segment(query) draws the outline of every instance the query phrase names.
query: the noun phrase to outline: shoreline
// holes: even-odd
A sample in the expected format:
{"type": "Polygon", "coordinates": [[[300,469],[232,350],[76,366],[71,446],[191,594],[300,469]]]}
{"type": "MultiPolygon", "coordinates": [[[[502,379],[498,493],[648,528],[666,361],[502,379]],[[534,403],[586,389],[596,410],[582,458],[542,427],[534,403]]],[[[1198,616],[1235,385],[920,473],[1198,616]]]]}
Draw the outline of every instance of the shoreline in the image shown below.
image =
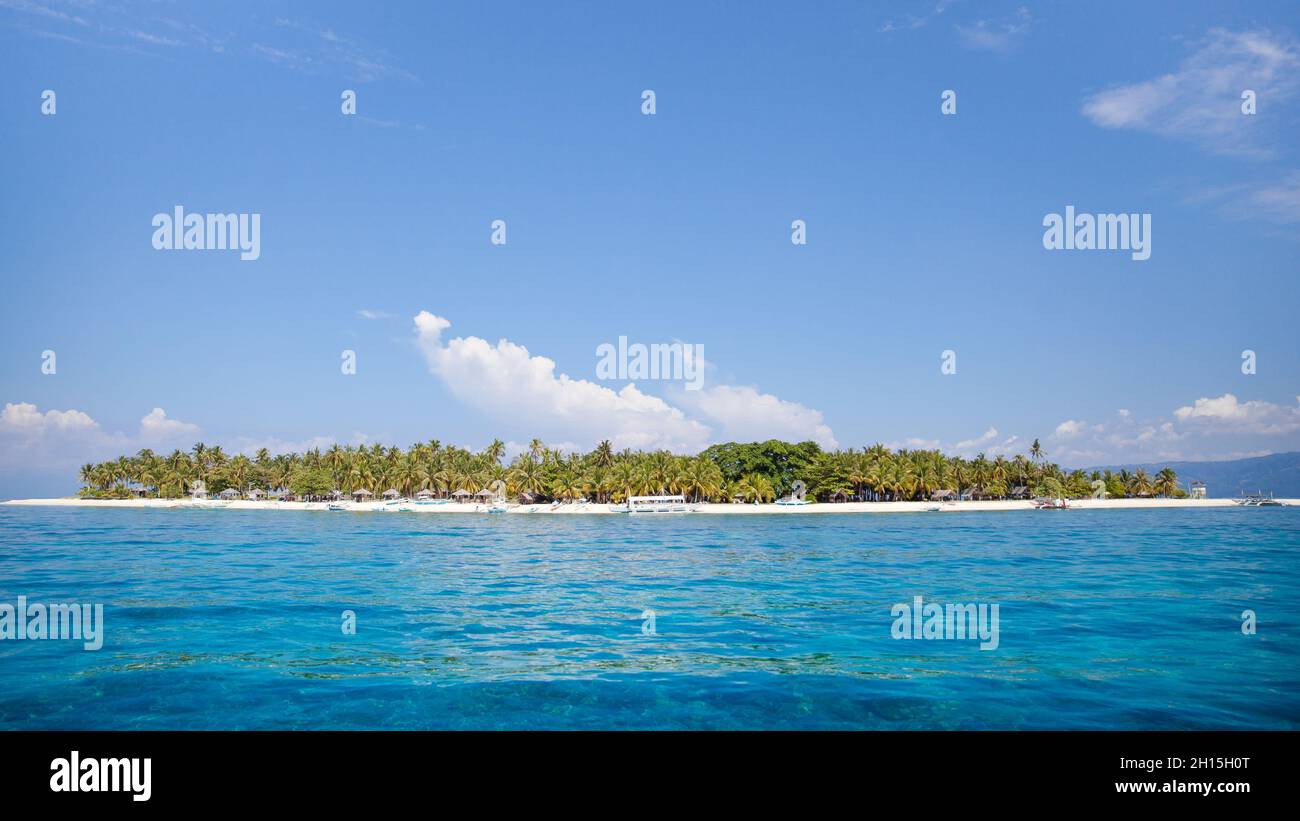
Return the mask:
{"type": "MultiPolygon", "coordinates": [[[[859,513],[1010,511],[1035,509],[1032,502],[1023,499],[940,503],[917,501],[818,503],[803,505],[700,503],[691,505],[692,513],[720,515],[859,513]]],[[[234,500],[227,502],[209,500],[199,503],[189,499],[142,499],[104,500],[69,498],[12,500],[0,502],[4,506],[124,508],[212,510],[260,510],[328,512],[329,502],[293,502],[234,500]]],[[[1083,499],[1070,501],[1070,509],[1099,510],[1174,508],[1237,508],[1234,499],[1126,499],[1083,499]]],[[[345,502],[343,512],[373,512],[431,514],[486,514],[490,505],[483,503],[456,503],[422,505],[406,502],[395,504],[380,502],[345,502]]],[[[579,504],[509,504],[505,514],[588,515],[614,515],[610,504],[583,503],[579,504]]],[[[1279,499],[1286,506],[1300,506],[1300,499],[1279,499]]]]}

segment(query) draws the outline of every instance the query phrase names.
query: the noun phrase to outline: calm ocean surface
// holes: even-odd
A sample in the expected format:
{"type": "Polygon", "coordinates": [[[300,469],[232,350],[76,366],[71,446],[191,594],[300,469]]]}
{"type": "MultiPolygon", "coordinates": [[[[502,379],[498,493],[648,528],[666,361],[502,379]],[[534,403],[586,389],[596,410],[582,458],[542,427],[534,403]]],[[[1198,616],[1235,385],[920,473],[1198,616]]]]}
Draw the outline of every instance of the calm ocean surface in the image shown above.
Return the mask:
{"type": "Polygon", "coordinates": [[[0,728],[85,729],[418,728],[678,729],[1299,728],[1300,712],[1300,508],[775,516],[502,516],[0,507],[0,602],[103,602],[105,646],[89,653],[76,641],[0,641],[0,728]],[[890,607],[918,595],[931,602],[1000,604],[1000,647],[981,652],[976,641],[892,640],[890,607]],[[1258,634],[1242,635],[1244,609],[1258,613],[1258,634]],[[356,612],[357,634],[344,636],[342,611],[356,612]],[[643,635],[642,612],[655,611],[655,635],[643,635]]]}

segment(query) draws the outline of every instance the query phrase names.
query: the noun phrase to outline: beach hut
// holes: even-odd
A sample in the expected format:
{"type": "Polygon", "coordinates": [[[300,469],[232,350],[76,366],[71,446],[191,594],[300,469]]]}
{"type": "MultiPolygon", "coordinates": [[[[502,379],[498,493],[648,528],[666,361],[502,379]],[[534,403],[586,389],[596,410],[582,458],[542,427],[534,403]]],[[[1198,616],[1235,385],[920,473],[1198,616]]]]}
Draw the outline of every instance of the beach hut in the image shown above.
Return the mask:
{"type": "Polygon", "coordinates": [[[1190,489],[1190,498],[1195,499],[1203,499],[1207,498],[1207,487],[1205,482],[1198,480],[1191,482],[1190,489]]]}
{"type": "Polygon", "coordinates": [[[1029,487],[1025,486],[1013,486],[1008,494],[1008,498],[1015,499],[1027,499],[1031,497],[1031,491],[1029,487]]]}
{"type": "Polygon", "coordinates": [[[432,491],[426,489],[422,489],[416,493],[416,500],[427,500],[432,499],[433,495],[432,491]]]}
{"type": "Polygon", "coordinates": [[[837,490],[829,496],[829,502],[837,502],[841,503],[849,501],[849,494],[842,490],[837,490]]]}
{"type": "Polygon", "coordinates": [[[241,496],[239,492],[236,488],[228,488],[220,492],[219,497],[224,500],[232,500],[237,499],[241,496]]]}
{"type": "Polygon", "coordinates": [[[932,492],[931,497],[931,501],[955,501],[957,498],[957,494],[955,491],[948,489],[940,489],[932,492]]]}
{"type": "Polygon", "coordinates": [[[483,498],[490,498],[494,496],[493,492],[487,489],[483,489],[474,494],[476,497],[483,498]]]}
{"type": "Polygon", "coordinates": [[[360,502],[373,497],[373,493],[367,489],[361,488],[353,491],[351,494],[356,501],[360,502]]]}
{"type": "Polygon", "coordinates": [[[334,501],[338,501],[343,498],[343,494],[340,490],[336,490],[330,491],[326,496],[329,500],[334,501]]]}
{"type": "Polygon", "coordinates": [[[400,491],[391,488],[383,492],[382,496],[386,499],[397,499],[401,497],[400,491]]]}
{"type": "Polygon", "coordinates": [[[262,496],[266,495],[265,492],[257,488],[252,488],[247,495],[247,499],[255,501],[259,500],[262,496]]]}
{"type": "Polygon", "coordinates": [[[451,493],[451,496],[459,499],[463,499],[474,495],[463,489],[459,489],[451,493]]]}

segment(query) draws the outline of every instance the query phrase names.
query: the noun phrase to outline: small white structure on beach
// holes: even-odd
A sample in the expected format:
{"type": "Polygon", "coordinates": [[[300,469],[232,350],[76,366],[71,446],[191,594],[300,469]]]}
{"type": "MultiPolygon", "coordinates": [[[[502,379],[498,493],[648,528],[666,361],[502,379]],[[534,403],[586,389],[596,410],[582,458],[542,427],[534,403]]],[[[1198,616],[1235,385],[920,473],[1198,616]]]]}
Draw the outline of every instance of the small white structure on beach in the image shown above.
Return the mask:
{"type": "Polygon", "coordinates": [[[1190,483],[1189,497],[1193,499],[1203,499],[1207,498],[1207,488],[1205,482],[1197,480],[1190,483]]]}
{"type": "Polygon", "coordinates": [[[191,483],[190,490],[192,498],[197,499],[206,499],[208,494],[207,493],[206,486],[203,480],[199,479],[191,483]]]}

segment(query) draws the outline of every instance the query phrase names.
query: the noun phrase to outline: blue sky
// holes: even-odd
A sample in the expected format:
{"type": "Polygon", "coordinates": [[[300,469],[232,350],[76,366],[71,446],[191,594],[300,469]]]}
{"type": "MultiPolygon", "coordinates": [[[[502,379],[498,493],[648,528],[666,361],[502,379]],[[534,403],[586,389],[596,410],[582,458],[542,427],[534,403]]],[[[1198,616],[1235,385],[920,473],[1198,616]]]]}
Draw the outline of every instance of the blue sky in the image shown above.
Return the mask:
{"type": "Polygon", "coordinates": [[[1300,449],[1300,364],[1295,337],[1300,251],[1300,11],[1280,3],[691,3],[633,10],[595,3],[410,4],[0,1],[0,277],[0,496],[72,491],[77,463],[122,452],[220,442],[230,451],[337,442],[439,440],[479,448],[495,437],[588,447],[599,439],[684,450],[734,438],[817,439],[828,445],[938,446],[961,454],[1019,452],[1039,436],[1049,457],[1068,465],[1239,456],[1300,449]],[[599,382],[596,346],[619,339],[704,345],[705,389],[686,392],[678,382],[599,382]],[[243,262],[236,251],[155,251],[151,218],[179,204],[189,211],[261,214],[261,258],[243,262]],[[1151,214],[1152,258],[1135,262],[1127,252],[1044,250],[1042,219],[1065,210],[1151,214]],[[1240,113],[1243,88],[1257,91],[1257,114],[1240,113]],[[790,243],[793,219],[807,222],[807,245],[790,243]],[[340,113],[342,90],[356,90],[357,114],[340,113]],[[506,245],[489,242],[494,219],[507,221],[506,245]],[[943,90],[957,91],[957,114],[940,113],[943,90]],[[357,374],[341,374],[341,351],[356,351],[357,374]],[[940,373],[942,351],[956,351],[956,374],[940,373]],[[1257,373],[1242,374],[1241,352],[1256,351],[1257,373]],[[56,91],[56,114],[41,114],[43,90],[56,91]],[[642,90],[655,91],[656,113],[642,115],[642,90]],[[41,373],[44,350],[57,353],[57,373],[41,373]],[[440,319],[416,333],[420,311],[440,319]]]}

